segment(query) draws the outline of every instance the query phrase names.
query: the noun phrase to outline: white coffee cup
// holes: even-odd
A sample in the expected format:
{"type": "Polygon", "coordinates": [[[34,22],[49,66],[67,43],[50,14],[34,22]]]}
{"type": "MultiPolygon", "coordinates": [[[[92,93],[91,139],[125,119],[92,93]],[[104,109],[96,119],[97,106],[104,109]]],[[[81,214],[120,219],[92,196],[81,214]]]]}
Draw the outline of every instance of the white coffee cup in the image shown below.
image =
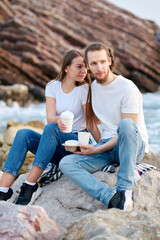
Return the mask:
{"type": "Polygon", "coordinates": [[[78,132],[78,140],[79,144],[86,145],[90,144],[89,143],[90,133],[88,132],[78,132]]]}
{"type": "Polygon", "coordinates": [[[67,128],[62,132],[68,133],[72,131],[72,129],[74,114],[73,113],[69,111],[64,111],[66,112],[62,112],[60,116],[60,117],[62,121],[66,126],[67,128]]]}

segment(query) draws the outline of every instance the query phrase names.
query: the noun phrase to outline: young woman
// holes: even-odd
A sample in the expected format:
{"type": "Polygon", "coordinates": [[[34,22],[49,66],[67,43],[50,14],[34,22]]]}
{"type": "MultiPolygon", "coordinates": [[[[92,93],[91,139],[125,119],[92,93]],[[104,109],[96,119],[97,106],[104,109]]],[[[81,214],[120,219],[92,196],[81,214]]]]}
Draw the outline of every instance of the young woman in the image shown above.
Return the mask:
{"type": "Polygon", "coordinates": [[[30,172],[26,180],[21,187],[21,191],[15,204],[27,205],[31,200],[33,193],[37,190],[38,186],[37,181],[51,160],[57,164],[63,156],[70,154],[72,152],[67,152],[62,145],[66,140],[74,139],[72,140],[78,140],[77,132],[81,131],[85,131],[86,127],[85,116],[85,111],[89,86],[91,84],[87,74],[87,70],[84,63],[84,58],[78,51],[70,50],[64,55],[61,69],[57,78],[46,85],[46,105],[47,121],[48,123],[45,127],[42,135],[38,133],[28,129],[19,130],[17,133],[7,158],[3,168],[3,175],[0,184],[0,200],[7,200],[12,196],[13,192],[10,186],[13,184],[14,180],[23,164],[28,150],[36,155],[30,172]],[[74,113],[73,129],[71,133],[63,133],[66,127],[59,117],[62,112],[68,110],[74,113]]]}

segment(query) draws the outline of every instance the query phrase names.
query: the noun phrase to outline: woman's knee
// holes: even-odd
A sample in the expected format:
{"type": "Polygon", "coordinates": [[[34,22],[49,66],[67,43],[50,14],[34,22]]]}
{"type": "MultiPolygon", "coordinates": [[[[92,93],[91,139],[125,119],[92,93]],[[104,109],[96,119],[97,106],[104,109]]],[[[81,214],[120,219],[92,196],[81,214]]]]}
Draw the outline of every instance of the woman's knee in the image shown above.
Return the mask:
{"type": "Polygon", "coordinates": [[[21,129],[17,131],[15,138],[19,139],[20,140],[24,139],[30,135],[33,131],[29,129],[21,129]]]}
{"type": "Polygon", "coordinates": [[[53,135],[53,132],[58,131],[59,131],[59,128],[57,124],[55,123],[48,123],[45,127],[43,131],[43,133],[47,132],[48,133],[52,133],[53,135]]]}

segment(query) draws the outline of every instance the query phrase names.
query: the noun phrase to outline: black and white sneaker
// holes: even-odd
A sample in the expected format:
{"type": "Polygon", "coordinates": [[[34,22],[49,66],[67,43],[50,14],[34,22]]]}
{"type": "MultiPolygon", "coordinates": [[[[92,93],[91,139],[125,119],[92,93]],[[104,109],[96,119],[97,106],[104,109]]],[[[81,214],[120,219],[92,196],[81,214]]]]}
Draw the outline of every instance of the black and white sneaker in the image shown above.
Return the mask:
{"type": "Polygon", "coordinates": [[[29,204],[32,198],[33,193],[36,191],[37,191],[38,187],[38,186],[37,182],[34,186],[32,186],[26,183],[23,183],[21,187],[21,190],[18,198],[15,204],[25,205],[29,204]]]}
{"type": "Polygon", "coordinates": [[[10,187],[8,191],[9,192],[3,193],[5,192],[0,191],[0,202],[2,200],[6,201],[11,198],[11,197],[13,193],[13,191],[10,187]]]}
{"type": "Polygon", "coordinates": [[[111,199],[109,202],[108,208],[116,208],[126,211],[132,211],[133,209],[133,208],[132,191],[130,190],[126,190],[124,191],[120,191],[115,193],[115,194],[111,199]]]}
{"type": "Polygon", "coordinates": [[[40,186],[40,187],[44,187],[47,184],[51,182],[56,181],[62,176],[62,172],[60,170],[57,166],[58,165],[52,164],[54,163],[49,163],[47,166],[47,167],[44,171],[40,177],[38,182],[40,186]]]}

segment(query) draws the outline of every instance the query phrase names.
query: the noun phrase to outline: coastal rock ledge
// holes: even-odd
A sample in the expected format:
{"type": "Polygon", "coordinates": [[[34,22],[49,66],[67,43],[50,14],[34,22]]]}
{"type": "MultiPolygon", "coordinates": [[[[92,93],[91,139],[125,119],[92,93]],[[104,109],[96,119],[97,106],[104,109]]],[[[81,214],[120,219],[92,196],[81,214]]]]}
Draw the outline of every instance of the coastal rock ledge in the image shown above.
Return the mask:
{"type": "MultiPolygon", "coordinates": [[[[78,218],[84,216],[89,213],[93,213],[98,210],[107,210],[107,207],[98,201],[89,196],[80,188],[76,185],[69,179],[66,176],[62,175],[62,177],[57,181],[51,183],[42,188],[42,192],[40,196],[35,200],[34,205],[40,206],[44,208],[48,214],[50,218],[54,219],[58,224],[62,230],[69,224],[78,218]]],[[[159,198],[160,188],[160,171],[151,170],[142,175],[141,179],[135,183],[134,191],[133,195],[134,201],[134,211],[142,211],[152,215],[157,218],[160,218],[160,202],[159,198]]],[[[115,186],[117,178],[116,173],[109,173],[100,171],[93,174],[97,177],[96,178],[112,187],[115,186]]],[[[118,218],[117,223],[118,225],[118,218]]],[[[127,219],[126,222],[127,225],[127,219]]]]}
{"type": "MultiPolygon", "coordinates": [[[[11,203],[0,203],[1,206],[6,215],[2,214],[1,219],[4,224],[0,226],[0,235],[3,228],[3,232],[6,224],[14,227],[16,225],[17,217],[17,211],[20,213],[26,211],[24,215],[22,213],[23,221],[22,225],[26,227],[29,235],[33,228],[33,226],[29,227],[29,220],[27,220],[31,213],[35,216],[34,219],[39,219],[40,214],[44,215],[43,228],[51,226],[52,230],[59,232],[55,224],[50,224],[51,219],[57,223],[62,231],[57,239],[62,240],[78,240],[119,239],[132,239],[137,240],[141,239],[146,240],[160,240],[160,203],[159,199],[160,185],[160,171],[152,170],[142,175],[141,179],[135,183],[134,194],[134,208],[132,212],[126,212],[116,209],[109,209],[98,201],[89,196],[84,192],[64,175],[57,181],[51,183],[42,188],[39,188],[34,197],[34,201],[33,206],[18,206],[11,203]],[[50,218],[48,226],[48,221],[46,217],[46,212],[50,218]],[[5,221],[3,221],[3,216],[6,216],[5,221]],[[46,211],[40,211],[43,207],[46,211]],[[10,212],[12,213],[10,217],[10,212]]],[[[93,174],[101,181],[111,186],[114,186],[116,181],[116,173],[112,174],[104,172],[98,172],[93,174]]],[[[21,185],[28,173],[24,174],[21,174],[12,186],[14,192],[13,197],[9,201],[15,202],[21,185]]],[[[39,238],[36,239],[55,239],[53,238],[39,238]]],[[[32,240],[37,238],[28,238],[32,240]]],[[[18,238],[21,239],[28,239],[26,238],[18,238]]]]}

